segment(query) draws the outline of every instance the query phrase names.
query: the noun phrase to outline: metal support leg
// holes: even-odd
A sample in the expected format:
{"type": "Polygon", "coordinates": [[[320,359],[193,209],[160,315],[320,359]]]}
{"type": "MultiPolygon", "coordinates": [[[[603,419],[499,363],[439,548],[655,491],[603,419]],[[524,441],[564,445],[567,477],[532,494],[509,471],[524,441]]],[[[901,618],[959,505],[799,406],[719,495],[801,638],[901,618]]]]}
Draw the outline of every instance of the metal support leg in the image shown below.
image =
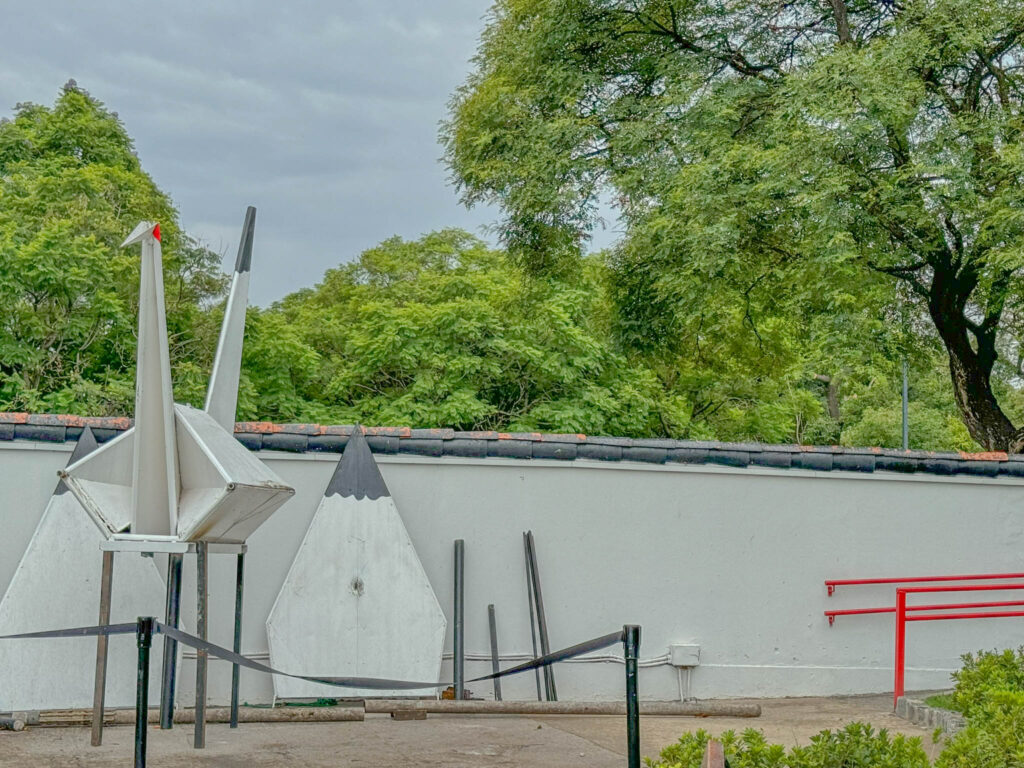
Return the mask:
{"type": "MultiPolygon", "coordinates": [[[[240,654],[241,650],[242,617],[243,609],[244,563],[245,553],[237,554],[236,579],[235,614],[233,649],[235,653],[240,654]]],[[[233,664],[232,669],[231,704],[230,709],[230,728],[237,728],[238,722],[240,668],[238,664],[233,664]]]]}
{"type": "MultiPolygon", "coordinates": [[[[495,609],[493,604],[488,604],[488,615],[491,653],[492,669],[492,673],[497,674],[500,670],[500,663],[498,650],[495,609]]],[[[499,678],[494,678],[493,685],[494,697],[496,701],[502,701],[501,683],[499,678]]]]}
{"type": "Polygon", "coordinates": [[[464,698],[464,541],[460,539],[455,541],[454,550],[454,615],[453,658],[455,699],[460,700],[464,698]]]}
{"type": "MultiPolygon", "coordinates": [[[[108,635],[97,635],[91,741],[91,746],[100,746],[102,742],[108,647],[108,635]]],[[[113,560],[114,555],[113,551],[103,551],[102,556],[102,566],[100,590],[99,625],[109,624],[110,620],[113,560]]]]}
{"type": "Polygon", "coordinates": [[[154,621],[154,617],[139,617],[137,625],[137,641],[138,653],[135,740],[135,755],[134,764],[135,768],[145,768],[147,747],[148,700],[150,653],[154,621]]]}
{"type": "MultiPolygon", "coordinates": [[[[207,640],[208,628],[208,543],[198,541],[196,545],[197,565],[197,636],[203,640],[207,640]]],[[[197,649],[195,697],[194,748],[200,749],[205,747],[205,716],[207,693],[207,652],[197,649]]]]}
{"type": "MultiPolygon", "coordinates": [[[[171,729],[173,725],[174,702],[176,683],[177,641],[165,635],[164,639],[160,715],[160,728],[171,729]]],[[[168,554],[167,586],[165,624],[174,628],[179,627],[181,584],[183,555],[176,553],[168,554]]]]}
{"type": "Polygon", "coordinates": [[[638,661],[640,641],[640,627],[635,625],[626,625],[623,629],[623,637],[626,677],[627,752],[627,762],[628,768],[640,768],[641,764],[640,755],[640,732],[638,694],[638,661]]]}

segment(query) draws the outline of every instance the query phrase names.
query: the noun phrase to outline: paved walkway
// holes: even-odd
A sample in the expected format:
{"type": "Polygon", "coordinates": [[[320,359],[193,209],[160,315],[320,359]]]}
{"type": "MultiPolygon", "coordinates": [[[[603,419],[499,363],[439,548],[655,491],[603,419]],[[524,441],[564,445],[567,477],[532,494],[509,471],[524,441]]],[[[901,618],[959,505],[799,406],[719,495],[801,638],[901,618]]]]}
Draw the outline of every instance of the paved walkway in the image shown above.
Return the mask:
{"type": "MultiPolygon", "coordinates": [[[[167,732],[149,728],[149,765],[155,768],[214,766],[218,768],[309,767],[317,768],[407,766],[501,766],[579,768],[622,768],[626,728],[621,716],[431,716],[425,721],[394,722],[387,716],[368,715],[364,722],[243,724],[236,732],[221,724],[208,725],[206,750],[191,749],[191,726],[180,725],[167,732]]],[[[727,729],[761,728],[770,740],[790,745],[807,743],[810,736],[825,728],[835,728],[856,720],[921,737],[925,747],[933,757],[938,751],[928,732],[893,716],[888,696],[762,700],[761,719],[645,717],[641,726],[643,755],[652,757],[685,732],[703,728],[715,734],[727,729]]],[[[124,726],[106,728],[103,747],[90,748],[88,728],[33,728],[20,733],[0,731],[0,766],[74,766],[84,768],[114,768],[132,764],[133,728],[124,726]]]]}

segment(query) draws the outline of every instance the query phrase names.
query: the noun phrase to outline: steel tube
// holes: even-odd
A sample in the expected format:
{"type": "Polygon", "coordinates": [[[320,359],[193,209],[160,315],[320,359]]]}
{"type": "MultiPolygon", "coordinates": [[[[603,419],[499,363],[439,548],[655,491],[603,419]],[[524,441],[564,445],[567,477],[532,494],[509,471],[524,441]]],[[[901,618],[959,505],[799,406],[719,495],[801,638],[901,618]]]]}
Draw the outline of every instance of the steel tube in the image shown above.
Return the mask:
{"type": "MultiPolygon", "coordinates": [[[[164,636],[160,711],[160,727],[165,730],[173,727],[174,706],[177,666],[177,641],[169,637],[164,636]]],[[[175,628],[179,627],[180,617],[180,604],[183,555],[178,553],[169,553],[168,557],[167,572],[167,587],[165,617],[165,624],[175,628]]]]}
{"type": "MultiPolygon", "coordinates": [[[[241,654],[241,644],[244,574],[244,553],[237,554],[236,575],[235,613],[234,622],[233,650],[236,654],[241,654]]],[[[231,698],[230,705],[231,716],[230,721],[230,728],[237,728],[238,722],[240,668],[239,664],[232,664],[231,698]]]]}
{"type": "Polygon", "coordinates": [[[909,422],[908,407],[909,403],[908,386],[908,365],[907,360],[905,357],[902,362],[902,446],[904,451],[909,450],[909,422]]]}
{"type": "MultiPolygon", "coordinates": [[[[205,713],[207,693],[207,652],[202,650],[196,650],[195,718],[194,729],[194,748],[205,748],[205,713]]],[[[207,640],[208,628],[208,543],[200,541],[196,545],[197,567],[197,636],[203,640],[207,640]]]]}
{"type": "Polygon", "coordinates": [[[147,739],[149,673],[150,655],[154,617],[139,617],[137,627],[137,642],[138,652],[135,735],[135,749],[134,764],[135,768],[145,768],[146,762],[147,739]]]}
{"type": "Polygon", "coordinates": [[[640,640],[640,627],[636,625],[626,625],[623,629],[623,638],[626,680],[627,758],[628,768],[640,768],[641,764],[640,755],[640,719],[638,693],[638,663],[640,640]]]}
{"type": "Polygon", "coordinates": [[[830,596],[834,593],[835,589],[840,586],[853,586],[891,584],[906,584],[932,582],[967,581],[975,581],[1005,579],[1024,579],[1024,573],[1002,573],[1000,574],[974,574],[916,577],[895,577],[837,580],[826,580],[825,585],[830,596]]]}
{"type": "MultiPolygon", "coordinates": [[[[528,598],[532,650],[534,659],[539,656],[536,628],[536,616],[529,542],[528,533],[523,533],[524,552],[528,598]]],[[[540,669],[534,669],[537,695],[538,702],[543,699],[541,686],[540,669]]]]}
{"type": "MultiPolygon", "coordinates": [[[[527,531],[527,539],[534,599],[536,607],[537,625],[540,643],[541,654],[546,655],[550,652],[550,648],[538,566],[537,561],[535,543],[532,531],[527,531]]],[[[545,693],[547,701],[557,701],[557,693],[552,666],[546,666],[543,670],[543,675],[545,687],[545,693]]]]}
{"type": "MultiPolygon", "coordinates": [[[[500,670],[496,623],[495,609],[493,604],[488,604],[488,617],[491,655],[492,669],[492,673],[497,674],[500,670]]],[[[501,684],[500,677],[492,680],[495,701],[502,701],[501,684]]]]}
{"type": "Polygon", "coordinates": [[[455,699],[461,701],[464,697],[464,663],[465,659],[464,646],[464,542],[461,538],[454,542],[454,612],[453,649],[453,664],[455,699]]]}
{"type": "MultiPolygon", "coordinates": [[[[93,709],[91,728],[91,746],[101,746],[102,740],[108,648],[108,635],[97,635],[93,709]]],[[[104,625],[110,622],[112,578],[114,551],[104,551],[102,555],[102,565],[100,591],[99,624],[104,625]]]]}
{"type": "MultiPolygon", "coordinates": [[[[1024,601],[996,601],[965,603],[939,604],[907,606],[907,613],[935,610],[955,610],[980,608],[1024,606],[1024,601]]],[[[835,617],[844,616],[889,613],[897,611],[895,606],[888,607],[857,609],[847,609],[823,612],[825,616],[829,618],[830,624],[835,617]]],[[[920,620],[908,615],[908,621],[920,620]]]]}
{"type": "Polygon", "coordinates": [[[904,673],[906,629],[906,593],[902,590],[897,590],[896,621],[895,650],[894,691],[893,706],[895,710],[899,698],[903,696],[904,690],[904,673]]]}

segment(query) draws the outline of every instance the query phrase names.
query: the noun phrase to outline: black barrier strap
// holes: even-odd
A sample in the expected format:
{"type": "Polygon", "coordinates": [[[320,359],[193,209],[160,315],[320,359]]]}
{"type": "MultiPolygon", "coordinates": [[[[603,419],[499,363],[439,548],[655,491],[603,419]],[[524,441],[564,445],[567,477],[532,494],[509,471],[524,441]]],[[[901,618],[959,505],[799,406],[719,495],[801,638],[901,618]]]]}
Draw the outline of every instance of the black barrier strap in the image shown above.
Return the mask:
{"type": "Polygon", "coordinates": [[[9,639],[56,638],[91,636],[127,634],[135,634],[137,626],[136,622],[131,623],[98,625],[83,627],[41,631],[7,635],[0,635],[0,640],[9,639]]]}
{"type": "Polygon", "coordinates": [[[466,682],[485,681],[523,672],[557,663],[586,653],[602,649],[623,642],[623,634],[621,630],[601,637],[595,638],[548,654],[496,673],[475,678],[466,682]]]}
{"type": "MultiPolygon", "coordinates": [[[[385,690],[434,688],[450,686],[449,682],[442,683],[355,677],[312,676],[291,674],[252,660],[242,655],[160,622],[154,622],[154,630],[191,647],[222,659],[256,671],[290,677],[340,687],[385,690]]],[[[465,682],[480,682],[516,674],[543,667],[622,642],[624,633],[618,631],[571,646],[528,661],[500,672],[471,679],[465,682]]],[[[136,634],[137,623],[123,623],[41,631],[0,636],[0,640],[9,639],[58,638],[126,634],[136,634]]]]}
{"type": "MultiPolygon", "coordinates": [[[[260,663],[170,626],[157,622],[155,629],[184,644],[222,659],[257,671],[341,687],[383,690],[394,689],[414,689],[448,687],[450,682],[420,682],[372,678],[348,677],[311,676],[288,673],[260,663]]],[[[515,674],[546,666],[589,652],[601,649],[622,642],[623,635],[621,630],[546,655],[494,674],[474,678],[465,682],[484,681],[515,674]]]]}
{"type": "Polygon", "coordinates": [[[419,682],[352,677],[322,677],[291,674],[258,662],[180,630],[158,622],[156,630],[184,644],[222,659],[257,671],[342,687],[374,689],[412,689],[437,687],[438,683],[419,682]]]}

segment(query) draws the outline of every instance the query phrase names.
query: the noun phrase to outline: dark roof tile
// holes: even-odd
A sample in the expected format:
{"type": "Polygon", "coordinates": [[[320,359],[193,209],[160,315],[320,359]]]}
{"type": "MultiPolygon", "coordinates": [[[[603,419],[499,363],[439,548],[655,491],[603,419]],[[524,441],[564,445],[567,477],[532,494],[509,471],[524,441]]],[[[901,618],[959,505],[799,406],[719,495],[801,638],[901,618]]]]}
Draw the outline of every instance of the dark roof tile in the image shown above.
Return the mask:
{"type": "MultiPolygon", "coordinates": [[[[906,451],[855,447],[778,445],[705,441],[683,441],[574,434],[505,433],[490,431],[457,431],[450,429],[412,429],[404,427],[369,427],[364,429],[369,447],[377,454],[402,454],[438,457],[442,456],[557,459],[561,460],[588,459],[653,463],[714,464],[735,467],[799,468],[820,471],[892,472],[989,477],[997,476],[1024,477],[1024,456],[1009,456],[1000,452],[968,453],[906,451]]],[[[266,422],[238,422],[234,436],[249,450],[303,451],[341,453],[354,429],[353,425],[279,424],[266,422]]],[[[98,442],[104,443],[132,426],[132,419],[121,417],[91,417],[0,412],[0,440],[24,440],[54,442],[78,440],[85,424],[91,426],[98,442]]]]}

